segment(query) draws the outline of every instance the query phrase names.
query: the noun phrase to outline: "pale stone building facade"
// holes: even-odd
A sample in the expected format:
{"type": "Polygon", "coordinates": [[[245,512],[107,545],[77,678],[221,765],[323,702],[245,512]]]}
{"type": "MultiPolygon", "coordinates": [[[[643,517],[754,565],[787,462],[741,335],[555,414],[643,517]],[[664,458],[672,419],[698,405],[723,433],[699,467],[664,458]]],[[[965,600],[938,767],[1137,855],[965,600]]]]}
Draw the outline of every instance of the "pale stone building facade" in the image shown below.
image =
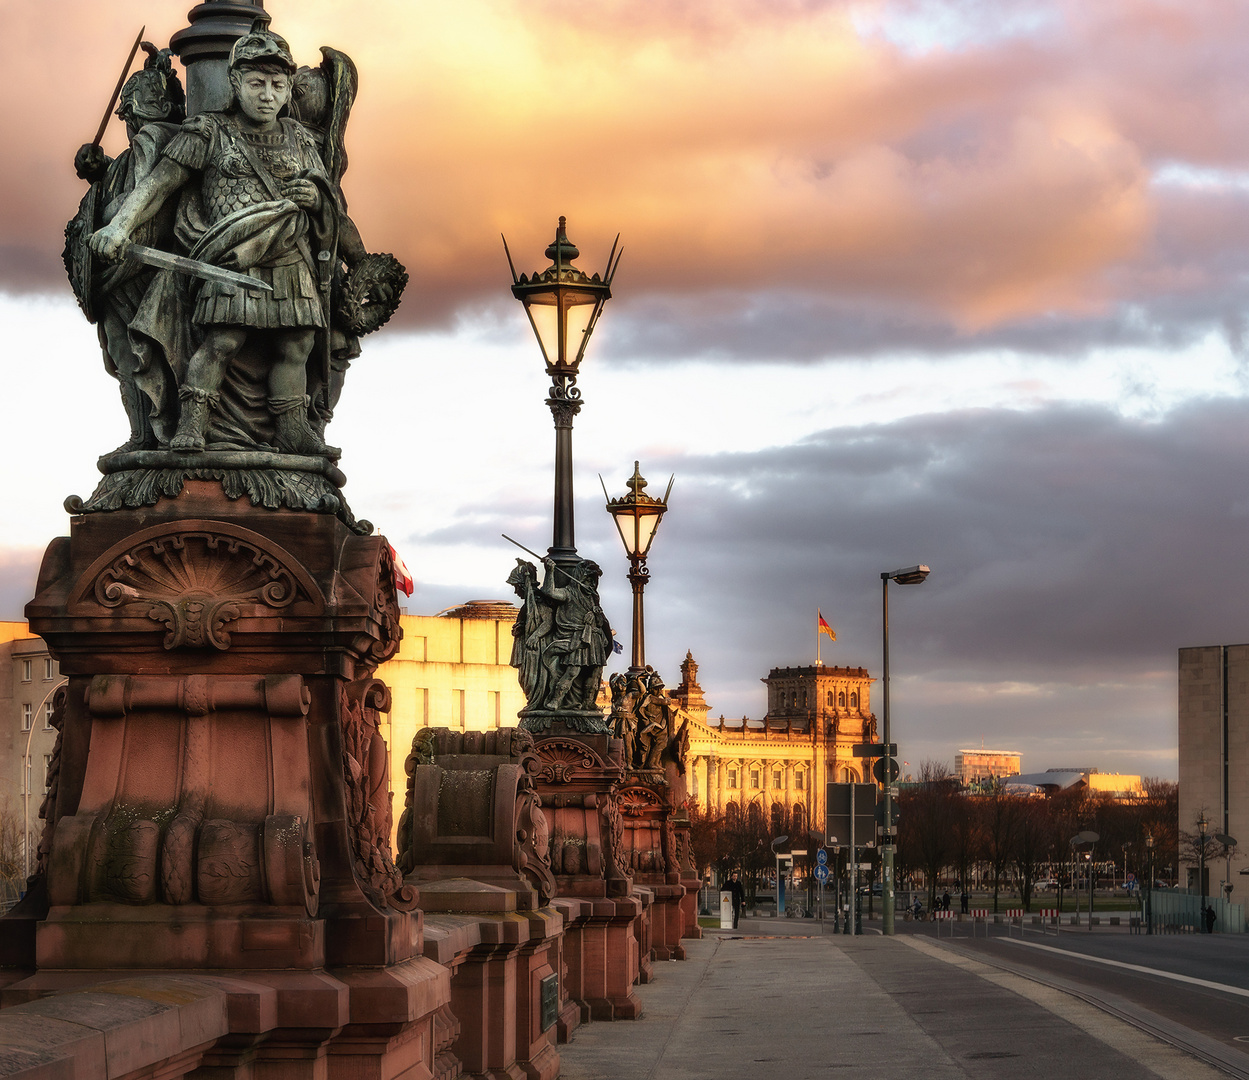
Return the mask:
{"type": "Polygon", "coordinates": [[[876,740],[876,719],[869,704],[872,679],[864,668],[816,666],[773,669],[763,681],[768,685],[768,709],[763,720],[708,720],[708,709],[697,681],[697,666],[689,653],[682,665],[682,683],[670,694],[689,718],[691,734],[687,780],[691,797],[704,809],[723,814],[730,803],[759,806],[766,822],[773,820],[774,808],[783,808],[793,840],[813,829],[823,829],[826,782],[864,781],[864,759],[852,756],[853,745],[876,740]]]}
{"type": "Polygon", "coordinates": [[[401,615],[403,637],[398,654],[380,666],[376,675],[391,689],[392,705],[382,731],[390,751],[391,787],[396,825],[406,789],[405,762],[417,731],[426,726],[444,726],[467,731],[484,731],[517,725],[517,713],[526,703],[516,672],[510,665],[512,630],[518,611],[512,604],[496,601],[472,601],[437,615],[401,615]]]}
{"type": "MultiPolygon", "coordinates": [[[[1179,829],[1196,834],[1198,819],[1203,810],[1210,823],[1208,833],[1225,833],[1249,847],[1249,644],[1186,648],[1179,650],[1178,740],[1179,752],[1179,829]]],[[[1207,863],[1207,892],[1218,892],[1223,881],[1232,884],[1231,901],[1243,902],[1249,890],[1240,874],[1246,867],[1243,859],[1230,861],[1219,858],[1207,863]]],[[[1187,867],[1192,883],[1196,887],[1196,867],[1187,867]]],[[[1222,853],[1220,844],[1211,848],[1222,853]]]]}
{"type": "MultiPolygon", "coordinates": [[[[26,834],[32,861],[41,830],[38,812],[44,796],[56,735],[50,723],[54,690],[63,683],[57,662],[51,658],[42,639],[30,633],[26,621],[0,621],[0,836],[16,836],[20,846],[22,834],[26,834]]],[[[23,869],[26,852],[21,849],[23,869]]]]}

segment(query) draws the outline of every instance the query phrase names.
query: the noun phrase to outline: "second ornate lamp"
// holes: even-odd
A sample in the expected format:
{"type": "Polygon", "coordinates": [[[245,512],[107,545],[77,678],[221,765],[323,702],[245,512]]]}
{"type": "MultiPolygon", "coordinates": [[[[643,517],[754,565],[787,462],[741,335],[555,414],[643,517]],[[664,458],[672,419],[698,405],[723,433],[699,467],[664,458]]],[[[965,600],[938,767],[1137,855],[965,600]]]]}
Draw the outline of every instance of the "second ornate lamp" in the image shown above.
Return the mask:
{"type": "Polygon", "coordinates": [[[644,620],[643,613],[643,589],[650,576],[645,559],[666,509],[674,478],[671,478],[663,499],[656,499],[644,492],[647,483],[640,473],[639,462],[635,461],[635,472],[626,484],[630,490],[628,494],[615,499],[608,497],[604,483],[604,494],[607,498],[607,509],[614,519],[630,562],[629,578],[633,593],[632,646],[630,672],[638,672],[645,668],[644,620]]]}

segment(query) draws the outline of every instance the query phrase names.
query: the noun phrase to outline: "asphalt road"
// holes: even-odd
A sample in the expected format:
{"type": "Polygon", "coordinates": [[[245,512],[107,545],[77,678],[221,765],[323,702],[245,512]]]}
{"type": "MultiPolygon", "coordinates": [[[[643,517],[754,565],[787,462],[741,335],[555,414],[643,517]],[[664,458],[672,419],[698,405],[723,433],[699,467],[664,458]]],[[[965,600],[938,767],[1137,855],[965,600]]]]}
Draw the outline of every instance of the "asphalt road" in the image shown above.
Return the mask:
{"type": "Polygon", "coordinates": [[[870,923],[863,937],[849,938],[803,920],[744,919],[738,932],[710,931],[702,941],[690,942],[687,961],[655,965],[655,981],[637,989],[645,1012],[639,1021],[586,1024],[561,1051],[563,1080],[593,1080],[626,1076],[649,1080],[746,1077],[752,1080],[803,1080],[835,1072],[843,1076],[991,1080],[1138,1075],[1177,1080],[1209,1080],[1228,1075],[1249,1078],[1249,1045],[1235,1040],[1249,1030],[1249,943],[1230,936],[1150,938],[1099,930],[1043,936],[1031,930],[1008,939],[1004,931],[972,939],[969,924],[944,926],[938,940],[933,924],[900,924],[898,938],[884,939],[870,923]]]}
{"type": "Polygon", "coordinates": [[[991,926],[989,935],[972,936],[972,924],[954,924],[938,938],[923,924],[909,926],[903,932],[920,935],[986,962],[1047,980],[1054,985],[1070,984],[1071,988],[1114,1009],[1139,1012],[1144,1023],[1144,1012],[1213,1040],[1238,1055],[1244,1055],[1243,1070],[1249,1077],[1249,935],[1136,935],[1114,930],[1063,929],[1059,934],[1042,934],[1030,926],[1007,935],[1005,927],[991,926]]]}

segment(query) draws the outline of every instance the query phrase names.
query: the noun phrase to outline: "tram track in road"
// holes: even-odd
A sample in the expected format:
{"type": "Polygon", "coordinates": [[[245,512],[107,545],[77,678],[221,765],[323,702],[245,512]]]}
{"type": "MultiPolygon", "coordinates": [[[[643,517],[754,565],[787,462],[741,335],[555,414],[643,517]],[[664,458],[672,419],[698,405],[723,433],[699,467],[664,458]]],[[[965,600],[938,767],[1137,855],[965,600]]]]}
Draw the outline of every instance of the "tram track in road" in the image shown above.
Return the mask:
{"type": "Polygon", "coordinates": [[[935,940],[925,937],[919,939],[926,949],[938,948],[1076,998],[1208,1064],[1229,1076],[1249,1080],[1249,1040],[1249,1013],[1249,989],[1145,964],[1131,963],[1069,949],[1001,937],[935,940]]]}

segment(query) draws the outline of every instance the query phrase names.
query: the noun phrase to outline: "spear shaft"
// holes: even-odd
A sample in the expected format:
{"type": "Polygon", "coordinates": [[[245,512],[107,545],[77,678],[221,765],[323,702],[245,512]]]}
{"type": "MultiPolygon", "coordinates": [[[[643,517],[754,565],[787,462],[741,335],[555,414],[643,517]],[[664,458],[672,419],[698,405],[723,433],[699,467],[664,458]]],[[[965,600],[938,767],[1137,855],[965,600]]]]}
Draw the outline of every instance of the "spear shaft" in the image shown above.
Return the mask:
{"type": "Polygon", "coordinates": [[[146,28],[144,25],[139,32],[131,49],[104,114],[92,144],[98,147],[101,142],[112,114],[129,73],[130,69],[141,43],[146,28]]]}

